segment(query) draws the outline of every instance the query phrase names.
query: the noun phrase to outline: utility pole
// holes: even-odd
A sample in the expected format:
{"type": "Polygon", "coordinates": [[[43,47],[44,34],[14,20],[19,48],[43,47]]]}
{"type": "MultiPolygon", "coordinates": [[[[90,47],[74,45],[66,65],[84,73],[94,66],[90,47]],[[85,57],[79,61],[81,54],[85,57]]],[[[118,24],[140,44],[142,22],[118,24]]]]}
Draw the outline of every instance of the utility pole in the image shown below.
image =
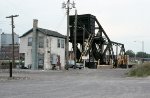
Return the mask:
{"type": "Polygon", "coordinates": [[[20,15],[12,15],[5,18],[11,18],[11,22],[12,30],[12,63],[10,63],[10,77],[12,77],[12,66],[14,66],[15,57],[14,56],[14,27],[15,29],[14,22],[14,17],[18,17],[20,15]]]}
{"type": "MultiPolygon", "coordinates": [[[[62,4],[62,8],[68,9],[67,10],[67,36],[66,49],[66,68],[67,66],[68,67],[68,63],[69,57],[68,59],[69,55],[69,34],[70,30],[69,23],[69,15],[70,9],[75,8],[75,3],[73,2],[74,3],[70,3],[70,0],[68,0],[66,4],[65,2],[63,3],[62,4]]],[[[68,69],[68,68],[67,68],[67,69],[68,69]]]]}

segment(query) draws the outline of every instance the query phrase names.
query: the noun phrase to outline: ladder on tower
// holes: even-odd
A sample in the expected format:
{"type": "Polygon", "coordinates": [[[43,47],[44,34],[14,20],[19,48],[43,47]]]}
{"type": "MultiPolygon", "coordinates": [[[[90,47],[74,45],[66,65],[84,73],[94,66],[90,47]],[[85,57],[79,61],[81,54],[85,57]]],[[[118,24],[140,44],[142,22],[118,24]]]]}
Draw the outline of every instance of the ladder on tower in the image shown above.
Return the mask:
{"type": "Polygon", "coordinates": [[[95,34],[96,33],[91,33],[89,37],[86,42],[84,49],[81,54],[79,61],[80,63],[82,61],[82,57],[84,56],[88,56],[86,55],[88,54],[90,49],[91,49],[91,47],[95,34]]]}

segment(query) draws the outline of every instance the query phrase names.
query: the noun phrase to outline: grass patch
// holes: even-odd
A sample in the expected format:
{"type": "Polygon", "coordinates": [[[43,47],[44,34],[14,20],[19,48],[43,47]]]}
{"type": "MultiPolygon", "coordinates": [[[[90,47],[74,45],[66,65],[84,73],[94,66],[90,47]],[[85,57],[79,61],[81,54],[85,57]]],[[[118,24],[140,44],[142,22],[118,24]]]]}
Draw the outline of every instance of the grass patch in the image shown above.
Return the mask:
{"type": "Polygon", "coordinates": [[[128,72],[128,76],[132,76],[133,78],[133,76],[140,77],[145,77],[150,76],[150,63],[143,63],[145,64],[138,65],[136,68],[132,69],[128,72]]]}

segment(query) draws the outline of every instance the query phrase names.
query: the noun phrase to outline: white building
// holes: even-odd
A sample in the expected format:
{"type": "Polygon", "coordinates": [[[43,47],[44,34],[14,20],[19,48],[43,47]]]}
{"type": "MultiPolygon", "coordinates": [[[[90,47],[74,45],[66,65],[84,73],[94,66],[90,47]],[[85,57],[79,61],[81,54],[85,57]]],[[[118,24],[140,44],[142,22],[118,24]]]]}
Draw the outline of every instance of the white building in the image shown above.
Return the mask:
{"type": "MultiPolygon", "coordinates": [[[[37,48],[38,46],[37,53],[37,59],[38,69],[43,69],[48,70],[46,69],[51,69],[53,64],[61,64],[61,67],[64,68],[65,64],[65,36],[55,31],[48,30],[46,29],[38,28],[37,26],[36,32],[38,37],[37,38],[37,48]]],[[[25,67],[29,67],[27,66],[29,65],[33,66],[32,56],[33,39],[32,38],[33,34],[32,33],[34,32],[33,29],[31,29],[20,37],[20,53],[23,53],[25,56],[25,67]]]]}

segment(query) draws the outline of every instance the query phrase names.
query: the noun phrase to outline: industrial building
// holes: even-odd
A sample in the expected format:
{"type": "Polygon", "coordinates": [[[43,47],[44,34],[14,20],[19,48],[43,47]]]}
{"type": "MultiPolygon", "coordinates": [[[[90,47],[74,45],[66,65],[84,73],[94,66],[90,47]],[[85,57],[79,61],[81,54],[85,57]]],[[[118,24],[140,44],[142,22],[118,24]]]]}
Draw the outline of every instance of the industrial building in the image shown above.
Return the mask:
{"type": "MultiPolygon", "coordinates": [[[[1,39],[0,37],[1,40],[0,42],[2,43],[0,45],[3,46],[7,46],[12,44],[12,34],[8,34],[3,32],[3,33],[0,34],[1,39]]],[[[15,33],[14,34],[14,44],[19,44],[19,35],[15,33]]]]}
{"type": "MultiPolygon", "coordinates": [[[[12,34],[8,34],[3,32],[0,34],[0,60],[12,60],[12,34]]],[[[15,47],[14,51],[15,59],[17,59],[18,61],[19,57],[19,35],[15,33],[14,34],[14,49],[15,47]]]]}
{"type": "Polygon", "coordinates": [[[76,58],[75,56],[76,62],[81,62],[81,63],[85,62],[85,66],[91,68],[97,68],[97,65],[112,65],[115,67],[120,67],[120,65],[127,65],[127,56],[125,56],[125,51],[124,44],[112,41],[107,34],[96,17],[97,16],[95,16],[91,14],[85,14],[81,15],[76,15],[78,16],[73,15],[69,16],[70,21],[69,23],[70,27],[70,31],[69,42],[72,43],[74,54],[76,54],[76,58]],[[75,21],[77,22],[75,26],[75,21]]]}

